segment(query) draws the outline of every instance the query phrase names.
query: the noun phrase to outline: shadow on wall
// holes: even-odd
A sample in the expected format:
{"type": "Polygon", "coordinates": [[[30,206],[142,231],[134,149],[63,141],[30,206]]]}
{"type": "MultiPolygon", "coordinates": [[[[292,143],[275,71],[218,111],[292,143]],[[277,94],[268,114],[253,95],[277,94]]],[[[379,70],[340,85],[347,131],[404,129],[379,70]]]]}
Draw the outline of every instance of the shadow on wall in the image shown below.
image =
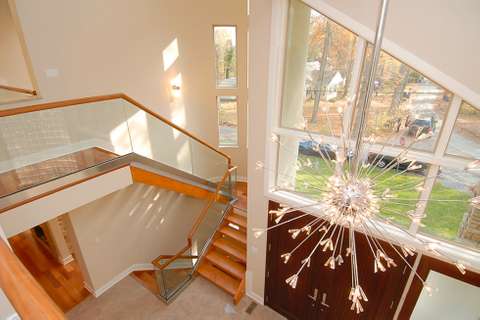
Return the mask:
{"type": "Polygon", "coordinates": [[[197,199],[168,190],[142,184],[135,184],[70,212],[69,216],[80,252],[74,253],[82,256],[85,266],[86,279],[91,279],[90,287],[96,290],[104,286],[133,265],[149,263],[159,255],[173,255],[186,245],[187,235],[199,213],[205,204],[204,200],[197,199]]]}

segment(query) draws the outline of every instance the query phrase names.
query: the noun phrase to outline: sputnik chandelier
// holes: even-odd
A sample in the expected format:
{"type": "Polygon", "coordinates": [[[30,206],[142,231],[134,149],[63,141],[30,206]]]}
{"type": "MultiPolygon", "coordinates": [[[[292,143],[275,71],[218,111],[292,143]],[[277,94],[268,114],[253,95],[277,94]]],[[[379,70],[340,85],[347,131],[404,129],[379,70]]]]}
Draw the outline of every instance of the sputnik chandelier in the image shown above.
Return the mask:
{"type": "MultiPolygon", "coordinates": [[[[316,251],[331,252],[324,263],[325,267],[335,269],[343,264],[345,259],[350,259],[351,271],[351,287],[348,299],[351,301],[351,309],[358,313],[363,311],[362,303],[368,302],[368,298],[361,286],[357,261],[356,230],[364,234],[373,258],[373,273],[385,272],[390,268],[397,266],[394,257],[387,253],[386,245],[392,248],[395,253],[409,268],[414,270],[407,257],[415,255],[416,250],[430,253],[454,264],[462,274],[466,273],[464,262],[451,259],[443,254],[437,243],[424,241],[378,214],[383,210],[389,210],[385,205],[393,203],[402,204],[409,203],[414,204],[414,208],[397,213],[419,222],[422,217],[417,214],[417,209],[426,205],[426,201],[456,201],[436,199],[405,199],[400,196],[402,190],[422,190],[423,183],[408,183],[386,187],[385,182],[393,177],[420,169],[421,165],[415,161],[409,160],[406,156],[411,146],[421,140],[428,138],[425,134],[419,134],[403,147],[396,157],[380,170],[376,165],[384,157],[382,153],[385,143],[372,161],[366,161],[364,154],[368,155],[370,146],[375,144],[375,136],[365,137],[366,117],[373,90],[373,85],[380,52],[388,0],[383,0],[377,27],[374,50],[368,73],[366,93],[361,102],[357,119],[359,124],[354,139],[350,137],[350,130],[342,129],[339,146],[335,147],[335,156],[333,157],[319,149],[320,143],[308,134],[313,146],[332,174],[327,178],[320,176],[313,177],[323,186],[308,186],[318,191],[319,200],[310,205],[295,208],[282,205],[277,209],[269,212],[274,218],[275,224],[266,229],[253,229],[254,236],[258,238],[267,231],[298,220],[309,214],[300,214],[288,219],[288,214],[309,207],[313,208],[320,215],[301,227],[288,229],[290,235],[294,240],[298,237],[303,238],[292,250],[281,255],[283,262],[288,263],[292,255],[316,233],[320,233],[320,237],[307,256],[302,259],[298,271],[286,279],[286,283],[293,288],[297,286],[302,270],[309,267],[316,251]],[[404,240],[396,239],[396,245],[390,240],[391,228],[405,235],[404,240]],[[380,242],[377,238],[382,238],[385,242],[380,242]],[[344,252],[344,242],[348,246],[344,252]],[[397,169],[403,164],[402,169],[397,169]]],[[[464,169],[468,170],[480,170],[480,160],[475,160],[464,169]]],[[[432,294],[433,289],[415,272],[428,294],[432,294]]],[[[473,207],[480,208],[480,197],[476,196],[469,201],[473,207]]],[[[273,134],[272,141],[283,147],[278,136],[273,134]]],[[[266,169],[262,162],[257,162],[257,169],[266,169]]]]}

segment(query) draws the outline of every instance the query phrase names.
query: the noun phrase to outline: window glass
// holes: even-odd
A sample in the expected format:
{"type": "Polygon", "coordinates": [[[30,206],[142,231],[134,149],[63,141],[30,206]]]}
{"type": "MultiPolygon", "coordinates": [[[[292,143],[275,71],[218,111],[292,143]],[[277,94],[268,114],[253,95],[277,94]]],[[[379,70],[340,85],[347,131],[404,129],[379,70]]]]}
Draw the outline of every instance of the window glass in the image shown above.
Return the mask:
{"type": "Polygon", "coordinates": [[[405,227],[409,227],[413,217],[417,216],[417,210],[418,202],[429,166],[427,163],[417,161],[413,162],[409,160],[398,162],[396,156],[384,154],[370,153],[367,160],[369,166],[363,170],[375,184],[374,190],[377,195],[381,195],[386,190],[390,190],[391,198],[381,202],[380,209],[380,216],[392,222],[405,227]],[[414,166],[418,167],[414,170],[409,170],[409,168],[414,166]]]}
{"type": "Polygon", "coordinates": [[[426,208],[426,216],[422,220],[422,231],[448,240],[453,240],[473,244],[476,246],[480,246],[480,210],[470,205],[470,198],[480,195],[480,172],[476,171],[468,172],[464,170],[453,169],[446,167],[441,167],[432,190],[429,201],[426,208]]]}
{"type": "Polygon", "coordinates": [[[236,63],[237,58],[236,47],[236,26],[214,26],[214,39],[216,55],[216,83],[218,88],[237,88],[237,67],[236,63]]]}
{"type": "Polygon", "coordinates": [[[329,160],[335,158],[336,145],[326,143],[322,144],[310,139],[304,139],[288,136],[280,136],[279,141],[279,160],[277,170],[277,187],[283,190],[293,191],[315,200],[320,200],[324,188],[325,182],[333,173],[332,167],[329,160]]]}
{"type": "Polygon", "coordinates": [[[238,146],[238,128],[237,105],[237,96],[217,96],[218,115],[219,137],[219,146],[238,146]]]}
{"type": "MultiPolygon", "coordinates": [[[[375,135],[377,143],[385,143],[397,146],[410,146],[415,149],[426,151],[433,151],[452,97],[451,93],[431,81],[415,70],[386,53],[382,51],[380,57],[374,84],[375,86],[368,115],[367,135],[375,135]],[[421,140],[414,142],[418,136],[422,136],[421,140]]],[[[359,102],[361,102],[365,92],[366,71],[371,58],[372,46],[368,45],[366,54],[359,102]]],[[[358,119],[356,124],[358,130],[358,119]]]]}
{"type": "Polygon", "coordinates": [[[449,142],[447,150],[447,154],[471,158],[480,158],[480,110],[463,101],[449,142]]]}
{"type": "Polygon", "coordinates": [[[347,99],[347,89],[351,81],[351,73],[355,47],[356,35],[297,0],[291,0],[289,8],[286,61],[284,78],[282,108],[282,126],[301,130],[305,129],[327,135],[339,135],[341,131],[341,116],[346,107],[347,99]]]}

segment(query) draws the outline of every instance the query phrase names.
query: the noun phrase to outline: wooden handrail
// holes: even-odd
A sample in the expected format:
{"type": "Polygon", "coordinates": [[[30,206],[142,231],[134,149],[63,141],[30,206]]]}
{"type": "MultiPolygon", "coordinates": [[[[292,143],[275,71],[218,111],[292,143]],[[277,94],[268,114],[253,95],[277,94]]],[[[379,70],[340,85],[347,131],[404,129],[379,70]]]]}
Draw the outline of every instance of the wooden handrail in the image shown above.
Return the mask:
{"type": "Polygon", "coordinates": [[[191,229],[187,238],[187,245],[183,248],[176,254],[170,258],[168,260],[166,263],[160,265],[158,262],[161,256],[151,262],[156,265],[160,270],[164,269],[174,261],[183,255],[187,250],[191,248],[192,244],[192,239],[194,234],[210,209],[214,202],[218,199],[218,195],[226,180],[230,174],[238,168],[236,167],[230,167],[225,173],[220,181],[217,185],[215,193],[211,195],[209,200],[200,213],[191,229]]]}
{"type": "Polygon", "coordinates": [[[12,116],[20,114],[33,112],[79,105],[96,102],[118,99],[122,99],[132,104],[138,108],[146,112],[154,117],[179,131],[203,145],[219,154],[227,159],[228,167],[231,167],[231,158],[226,154],[184,129],[178,126],[169,120],[158,114],[152,111],[137,101],[123,93],[117,93],[115,94],[87,97],[54,102],[50,102],[28,106],[21,107],[4,110],[0,110],[0,117],[12,116]]]}
{"type": "Polygon", "coordinates": [[[20,88],[11,86],[4,85],[0,85],[0,89],[5,89],[5,90],[17,92],[26,94],[35,95],[33,96],[37,95],[37,94],[36,90],[20,88]]]}
{"type": "Polygon", "coordinates": [[[3,290],[11,303],[22,319],[47,319],[51,320],[58,319],[66,319],[63,313],[29,272],[14,253],[10,249],[4,241],[0,237],[0,286],[3,290]]]}

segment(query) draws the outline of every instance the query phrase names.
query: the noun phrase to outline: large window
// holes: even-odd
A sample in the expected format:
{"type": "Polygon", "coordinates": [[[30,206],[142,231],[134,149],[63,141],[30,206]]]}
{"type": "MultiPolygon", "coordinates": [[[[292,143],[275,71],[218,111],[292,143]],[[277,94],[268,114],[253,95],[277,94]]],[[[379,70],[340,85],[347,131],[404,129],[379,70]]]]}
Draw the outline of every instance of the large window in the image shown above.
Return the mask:
{"type": "Polygon", "coordinates": [[[214,26],[214,40],[216,56],[216,82],[217,88],[237,88],[237,63],[236,40],[236,26],[214,26]]]}
{"type": "Polygon", "coordinates": [[[480,110],[465,102],[463,102],[460,109],[449,143],[447,150],[448,154],[470,158],[480,158],[480,110]]]}
{"type": "MultiPolygon", "coordinates": [[[[425,138],[410,147],[416,149],[428,151],[433,151],[440,132],[452,97],[451,93],[431,81],[420,73],[383,51],[382,50],[380,57],[376,75],[374,92],[369,110],[367,134],[376,136],[376,142],[399,146],[408,146],[414,143],[415,138],[425,134],[425,138]]],[[[366,53],[360,97],[364,95],[366,73],[371,57],[372,48],[369,44],[366,53]]]]}
{"type": "Polygon", "coordinates": [[[219,147],[234,147],[238,146],[238,137],[237,102],[237,96],[218,96],[217,99],[218,114],[219,140],[219,147]]]}
{"type": "MultiPolygon", "coordinates": [[[[390,189],[395,190],[395,200],[381,205],[379,218],[414,232],[420,232],[431,237],[456,242],[475,248],[480,247],[480,210],[471,205],[470,198],[480,196],[480,169],[465,170],[468,164],[480,157],[480,109],[465,102],[421,73],[382,50],[376,75],[374,92],[367,119],[366,134],[368,151],[363,154],[362,170],[375,178],[375,193],[390,189]],[[396,155],[401,155],[402,161],[395,164],[396,155]]],[[[276,189],[286,190],[307,198],[321,200],[327,179],[334,173],[336,160],[340,157],[349,165],[353,142],[357,132],[357,113],[353,105],[358,105],[364,93],[366,73],[372,49],[368,42],[298,0],[290,0],[283,72],[283,85],[280,117],[274,126],[272,139],[277,146],[278,154],[275,173],[276,189]],[[340,145],[343,126],[347,145],[340,145]]]]}
{"type": "Polygon", "coordinates": [[[310,8],[299,1],[291,1],[288,31],[289,40],[286,58],[282,120],[282,126],[297,129],[303,129],[328,135],[340,135],[341,125],[340,117],[347,105],[347,89],[350,85],[355,49],[356,35],[310,8]]]}

